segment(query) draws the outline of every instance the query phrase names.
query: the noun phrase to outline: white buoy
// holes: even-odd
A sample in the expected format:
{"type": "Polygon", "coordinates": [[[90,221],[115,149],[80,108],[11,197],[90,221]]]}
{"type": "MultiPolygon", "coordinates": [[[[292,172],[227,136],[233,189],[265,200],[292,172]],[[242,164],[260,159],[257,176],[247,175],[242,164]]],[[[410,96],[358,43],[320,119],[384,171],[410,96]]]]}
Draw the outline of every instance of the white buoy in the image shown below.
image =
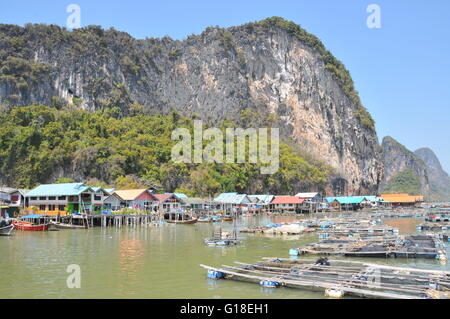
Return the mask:
{"type": "Polygon", "coordinates": [[[325,290],[325,296],[335,298],[342,298],[344,295],[344,291],[343,291],[339,289],[333,288],[329,288],[325,290]]]}

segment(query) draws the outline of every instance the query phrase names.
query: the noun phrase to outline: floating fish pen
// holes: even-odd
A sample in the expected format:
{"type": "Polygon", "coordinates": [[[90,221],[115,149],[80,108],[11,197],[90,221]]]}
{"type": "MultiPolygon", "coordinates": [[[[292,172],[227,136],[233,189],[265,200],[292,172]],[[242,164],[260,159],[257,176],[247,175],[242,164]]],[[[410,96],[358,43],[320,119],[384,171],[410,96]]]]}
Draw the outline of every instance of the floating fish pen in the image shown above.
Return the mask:
{"type": "Polygon", "coordinates": [[[432,222],[450,222],[450,212],[446,211],[444,212],[432,212],[428,213],[425,217],[425,221],[432,222]]]}
{"type": "Polygon", "coordinates": [[[313,232],[314,229],[301,224],[293,223],[291,224],[270,224],[266,226],[262,227],[251,227],[241,228],[238,232],[245,233],[263,234],[282,235],[300,235],[298,234],[313,232]]]}
{"type": "Polygon", "coordinates": [[[423,218],[427,213],[428,212],[421,210],[417,210],[419,211],[406,211],[408,212],[400,211],[381,211],[374,213],[369,216],[372,218],[423,218]]]}
{"type": "Polygon", "coordinates": [[[320,258],[315,261],[297,260],[274,258],[264,258],[263,261],[251,264],[236,262],[237,266],[223,266],[219,268],[203,265],[199,265],[207,270],[207,277],[211,279],[225,279],[255,283],[266,288],[272,288],[283,287],[322,292],[327,297],[339,297],[347,296],[371,298],[406,299],[450,298],[450,272],[386,266],[361,262],[338,260],[329,260],[325,258],[320,258]]]}
{"type": "Polygon", "coordinates": [[[318,255],[338,255],[348,257],[364,257],[387,258],[391,257],[396,258],[434,258],[443,261],[447,261],[447,256],[444,242],[436,236],[428,236],[412,235],[404,238],[398,237],[398,239],[392,240],[375,241],[371,240],[358,240],[354,241],[350,240],[346,242],[322,242],[310,244],[302,248],[293,248],[289,250],[289,255],[303,255],[307,254],[318,255]]]}
{"type": "Polygon", "coordinates": [[[329,230],[325,229],[319,234],[319,238],[323,239],[333,237],[357,237],[366,238],[379,236],[383,237],[390,234],[393,235],[398,235],[398,229],[388,226],[383,225],[379,226],[364,227],[360,227],[351,225],[352,226],[338,227],[329,230]]]}
{"type": "Polygon", "coordinates": [[[422,231],[429,231],[427,230],[436,231],[441,231],[439,230],[445,231],[450,230],[450,223],[430,222],[426,222],[416,226],[416,228],[417,230],[422,231]]]}
{"type": "Polygon", "coordinates": [[[235,227],[233,229],[231,233],[227,231],[226,232],[222,231],[222,227],[215,227],[214,231],[213,232],[213,236],[210,238],[206,238],[204,241],[207,246],[212,247],[220,247],[231,246],[236,245],[240,243],[240,241],[237,236],[237,231],[235,227]]]}

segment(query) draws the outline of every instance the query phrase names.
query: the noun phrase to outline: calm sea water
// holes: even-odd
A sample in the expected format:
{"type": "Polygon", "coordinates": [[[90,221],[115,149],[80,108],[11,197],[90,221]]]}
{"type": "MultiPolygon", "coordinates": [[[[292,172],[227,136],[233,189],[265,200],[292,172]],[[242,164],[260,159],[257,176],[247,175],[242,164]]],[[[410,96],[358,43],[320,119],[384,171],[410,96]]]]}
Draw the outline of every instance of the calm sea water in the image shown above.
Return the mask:
{"type": "MultiPolygon", "coordinates": [[[[264,257],[288,257],[288,248],[299,247],[317,240],[317,234],[297,236],[282,236],[241,234],[242,244],[238,246],[222,248],[204,246],[203,238],[211,236],[214,225],[197,223],[193,225],[176,225],[170,224],[159,227],[149,227],[95,228],[87,230],[63,230],[55,232],[24,232],[16,231],[12,237],[0,237],[0,298],[324,298],[321,293],[310,292],[285,288],[275,289],[266,289],[254,284],[223,280],[207,280],[206,270],[198,266],[204,264],[212,266],[233,265],[234,261],[255,262],[264,257]],[[78,264],[81,268],[81,288],[68,289],[66,282],[69,275],[66,270],[69,264],[78,264]]],[[[371,262],[395,265],[404,265],[432,269],[450,270],[449,265],[442,265],[436,260],[392,259],[365,259],[371,262]]],[[[392,219],[385,222],[399,228],[401,233],[413,233],[420,220],[410,219],[392,219]]],[[[264,225],[270,222],[290,221],[283,218],[256,217],[239,219],[239,225],[264,225]]],[[[232,229],[232,223],[222,223],[223,230],[232,229]]]]}

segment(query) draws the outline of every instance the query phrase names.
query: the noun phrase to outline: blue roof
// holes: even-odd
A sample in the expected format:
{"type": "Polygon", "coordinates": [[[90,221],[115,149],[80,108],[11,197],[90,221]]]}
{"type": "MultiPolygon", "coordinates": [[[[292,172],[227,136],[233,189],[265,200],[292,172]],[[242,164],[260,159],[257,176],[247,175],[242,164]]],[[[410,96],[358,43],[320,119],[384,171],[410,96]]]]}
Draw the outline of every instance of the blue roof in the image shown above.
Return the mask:
{"type": "Polygon", "coordinates": [[[336,200],[341,204],[359,204],[366,198],[363,196],[349,196],[345,197],[327,197],[326,199],[328,203],[330,203],[336,200]]]}
{"type": "Polygon", "coordinates": [[[188,198],[188,196],[182,193],[174,193],[175,196],[179,198],[188,198]]]}
{"type": "Polygon", "coordinates": [[[24,196],[28,197],[47,196],[71,196],[78,195],[88,190],[92,190],[90,187],[82,183],[64,183],[62,184],[43,184],[35,188],[29,192],[24,196]]]}
{"type": "Polygon", "coordinates": [[[28,215],[20,217],[20,219],[31,218],[40,218],[46,215],[30,214],[32,215],[28,215]]]}

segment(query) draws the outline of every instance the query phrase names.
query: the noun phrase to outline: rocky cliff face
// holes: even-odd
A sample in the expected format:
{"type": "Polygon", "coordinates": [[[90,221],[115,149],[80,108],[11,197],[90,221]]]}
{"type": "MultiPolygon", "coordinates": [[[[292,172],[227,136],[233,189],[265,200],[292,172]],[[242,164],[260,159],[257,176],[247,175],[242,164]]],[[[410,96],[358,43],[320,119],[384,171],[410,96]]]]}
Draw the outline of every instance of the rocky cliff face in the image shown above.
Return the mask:
{"type": "Polygon", "coordinates": [[[382,142],[383,161],[384,171],[384,177],[380,186],[380,192],[391,192],[414,193],[429,196],[430,192],[430,187],[428,174],[425,163],[416,155],[391,137],[385,137],[382,142]]]}
{"type": "Polygon", "coordinates": [[[431,192],[430,199],[436,201],[450,201],[450,178],[448,174],[443,170],[439,160],[435,154],[431,149],[427,148],[421,148],[414,152],[418,157],[422,159],[425,164],[429,179],[431,192]]]}
{"type": "MultiPolygon", "coordinates": [[[[332,166],[335,170],[334,176],[330,177],[330,194],[342,194],[375,193],[382,178],[382,166],[378,141],[371,117],[361,105],[348,72],[323,46],[318,39],[293,24],[278,18],[274,18],[227,29],[209,28],[200,35],[194,35],[181,42],[169,38],[137,40],[122,32],[90,27],[69,32],[57,26],[30,25],[24,28],[7,25],[0,26],[0,55],[2,63],[0,74],[0,104],[25,105],[36,103],[58,106],[68,103],[89,110],[117,107],[126,115],[138,104],[152,112],[166,113],[174,109],[188,116],[196,116],[211,123],[225,119],[241,121],[244,110],[252,110],[262,118],[272,117],[286,139],[292,138],[297,147],[332,166]]],[[[394,161],[401,166],[388,165],[387,177],[411,162],[398,152],[394,161]]]]}

